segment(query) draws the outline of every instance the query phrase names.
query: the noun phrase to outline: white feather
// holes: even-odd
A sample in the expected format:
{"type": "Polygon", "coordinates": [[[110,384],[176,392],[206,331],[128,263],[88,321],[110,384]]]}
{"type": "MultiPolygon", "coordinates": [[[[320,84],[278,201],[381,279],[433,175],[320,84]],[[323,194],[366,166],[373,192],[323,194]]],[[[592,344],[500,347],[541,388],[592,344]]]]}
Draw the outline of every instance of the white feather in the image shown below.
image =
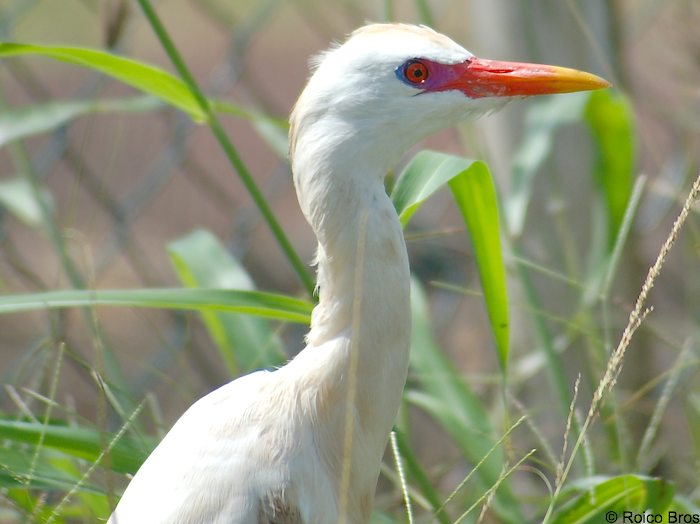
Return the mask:
{"type": "Polygon", "coordinates": [[[287,512],[274,522],[335,523],[342,517],[352,524],[369,521],[382,454],[399,404],[407,373],[410,329],[409,267],[401,226],[383,185],[384,175],[411,145],[434,131],[502,104],[494,100],[469,100],[460,92],[444,92],[415,96],[415,90],[398,80],[394,72],[404,61],[418,56],[450,64],[468,59],[471,54],[446,37],[424,27],[401,25],[371,25],[354,32],[346,42],[319,56],[315,70],[297,104],[291,118],[290,154],[300,206],[319,239],[318,262],[319,303],[314,312],[307,347],[292,361],[275,372],[258,372],[238,379],[200,399],[178,421],[134,477],[109,522],[113,524],[203,524],[268,522],[261,517],[271,497],[287,512]],[[343,467],[349,471],[348,493],[340,493],[343,467]],[[357,272],[356,255],[364,251],[362,272],[357,272]],[[353,307],[355,297],[361,297],[360,307],[353,307]],[[345,432],[348,419],[352,424],[351,432],[345,432]],[[353,357],[357,373],[351,376],[353,357]]]}

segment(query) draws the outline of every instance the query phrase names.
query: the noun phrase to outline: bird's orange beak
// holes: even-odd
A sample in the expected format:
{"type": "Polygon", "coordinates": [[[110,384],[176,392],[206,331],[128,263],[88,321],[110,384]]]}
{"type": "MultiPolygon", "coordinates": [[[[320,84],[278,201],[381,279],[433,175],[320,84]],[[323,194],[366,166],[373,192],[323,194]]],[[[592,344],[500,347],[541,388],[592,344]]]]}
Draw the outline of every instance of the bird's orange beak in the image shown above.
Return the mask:
{"type": "Polygon", "coordinates": [[[452,70],[435,90],[459,90],[471,98],[494,97],[509,97],[564,93],[591,90],[609,87],[610,83],[602,78],[586,72],[558,66],[490,60],[473,57],[466,62],[446,66],[452,70]]]}

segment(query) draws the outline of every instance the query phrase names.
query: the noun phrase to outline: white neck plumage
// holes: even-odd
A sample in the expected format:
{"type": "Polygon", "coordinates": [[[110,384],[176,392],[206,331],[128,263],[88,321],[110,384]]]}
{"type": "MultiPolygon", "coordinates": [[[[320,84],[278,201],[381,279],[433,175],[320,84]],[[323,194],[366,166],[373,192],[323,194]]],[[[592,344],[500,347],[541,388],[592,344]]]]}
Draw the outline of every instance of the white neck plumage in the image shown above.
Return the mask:
{"type": "Polygon", "coordinates": [[[408,259],[400,222],[382,183],[387,166],[378,161],[379,167],[369,165],[358,155],[344,157],[344,151],[353,151],[352,139],[328,145],[329,137],[322,143],[310,141],[304,132],[295,137],[296,150],[292,156],[297,192],[301,207],[319,241],[317,256],[319,303],[314,310],[307,348],[294,360],[305,368],[310,364],[318,370],[314,378],[324,393],[323,398],[336,398],[338,405],[325,407],[324,435],[329,454],[341,461],[346,460],[344,445],[348,420],[354,425],[350,467],[353,472],[362,472],[363,477],[349,479],[354,484],[367,484],[367,493],[372,496],[380,462],[392,424],[397,412],[406,378],[410,340],[410,308],[408,259]]]}

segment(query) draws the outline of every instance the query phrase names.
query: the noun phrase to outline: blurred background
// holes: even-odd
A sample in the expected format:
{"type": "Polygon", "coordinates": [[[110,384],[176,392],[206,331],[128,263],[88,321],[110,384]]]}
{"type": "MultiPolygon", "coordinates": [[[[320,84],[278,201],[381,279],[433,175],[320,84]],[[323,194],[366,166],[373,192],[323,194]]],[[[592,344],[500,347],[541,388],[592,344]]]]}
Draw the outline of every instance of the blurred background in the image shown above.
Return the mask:
{"type": "MultiPolygon", "coordinates": [[[[206,93],[284,122],[307,77],[309,57],[368,21],[398,21],[430,24],[481,57],[557,64],[589,71],[611,80],[626,105],[631,127],[632,182],[644,176],[629,234],[603,301],[585,294],[601,278],[595,267],[601,243],[601,197],[594,174],[600,153],[581,118],[558,128],[551,138],[553,147],[528,184],[528,206],[521,231],[503,226],[511,303],[511,353],[506,401],[501,393],[499,367],[467,235],[451,195],[445,189],[425,205],[406,230],[412,269],[428,295],[432,330],[439,345],[485,407],[499,436],[522,413],[532,421],[515,432],[510,450],[516,458],[535,446],[543,456],[515,474],[515,492],[526,501],[525,518],[537,521],[548,492],[544,478],[554,475],[542,450],[545,443],[558,459],[566,427],[545,352],[558,355],[569,391],[582,373],[577,408],[585,415],[608,354],[616,346],[643,281],[700,167],[700,3],[695,0],[459,0],[391,1],[171,0],[153,3],[176,45],[206,93]]],[[[242,265],[258,289],[309,298],[209,129],[170,107],[131,107],[127,110],[99,109],[3,145],[0,151],[0,294],[9,295],[70,288],[121,289],[181,286],[172,255],[197,230],[207,230],[242,265]],[[39,184],[51,221],[27,195],[28,179],[39,184]]],[[[115,415],[99,380],[119,385],[117,394],[134,402],[147,397],[146,433],[160,436],[192,401],[231,379],[232,372],[199,315],[153,309],[97,308],[26,312],[0,316],[0,409],[10,417],[44,413],[39,395],[56,399],[55,417],[114,432],[125,417],[115,415]]],[[[700,371],[700,223],[695,208],[650,297],[654,309],[632,341],[612,404],[588,441],[586,474],[648,473],[675,482],[676,490],[697,504],[700,493],[700,371]]],[[[172,65],[136,3],[118,0],[45,2],[34,0],[0,0],[0,41],[104,48],[173,71],[172,65]]],[[[36,56],[0,61],[0,140],[20,110],[35,107],[48,120],[55,102],[127,99],[135,90],[85,69],[36,56]]],[[[284,126],[222,114],[226,130],[303,260],[311,262],[316,242],[297,205],[285,152],[284,126]]],[[[526,154],[535,102],[515,101],[499,113],[432,137],[412,151],[429,148],[487,161],[506,213],[516,186],[514,172],[526,154]]],[[[408,416],[413,450],[439,491],[448,494],[473,467],[441,426],[417,410],[408,416]]],[[[288,357],[303,347],[304,325],[271,324],[288,357]]],[[[379,509],[399,519],[400,494],[385,478],[378,500],[379,509]]],[[[9,522],[18,521],[13,497],[0,497],[9,522]]],[[[105,482],[118,491],[127,480],[121,476],[105,482]]]]}

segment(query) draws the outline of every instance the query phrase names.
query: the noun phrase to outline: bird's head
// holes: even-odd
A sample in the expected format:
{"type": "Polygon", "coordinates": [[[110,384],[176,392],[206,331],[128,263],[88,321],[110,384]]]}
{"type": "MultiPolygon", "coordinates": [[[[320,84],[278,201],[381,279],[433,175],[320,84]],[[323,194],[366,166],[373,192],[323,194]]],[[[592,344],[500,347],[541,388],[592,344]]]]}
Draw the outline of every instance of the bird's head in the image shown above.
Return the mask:
{"type": "Polygon", "coordinates": [[[341,45],[333,47],[316,58],[313,73],[297,103],[291,117],[290,152],[296,177],[314,161],[318,169],[332,155],[329,167],[349,165],[365,159],[384,174],[415,143],[429,134],[464,120],[498,109],[514,97],[578,91],[608,87],[608,82],[592,74],[554,66],[486,60],[478,58],[449,38],[426,27],[401,24],[371,24],[358,29],[341,45]]]}

